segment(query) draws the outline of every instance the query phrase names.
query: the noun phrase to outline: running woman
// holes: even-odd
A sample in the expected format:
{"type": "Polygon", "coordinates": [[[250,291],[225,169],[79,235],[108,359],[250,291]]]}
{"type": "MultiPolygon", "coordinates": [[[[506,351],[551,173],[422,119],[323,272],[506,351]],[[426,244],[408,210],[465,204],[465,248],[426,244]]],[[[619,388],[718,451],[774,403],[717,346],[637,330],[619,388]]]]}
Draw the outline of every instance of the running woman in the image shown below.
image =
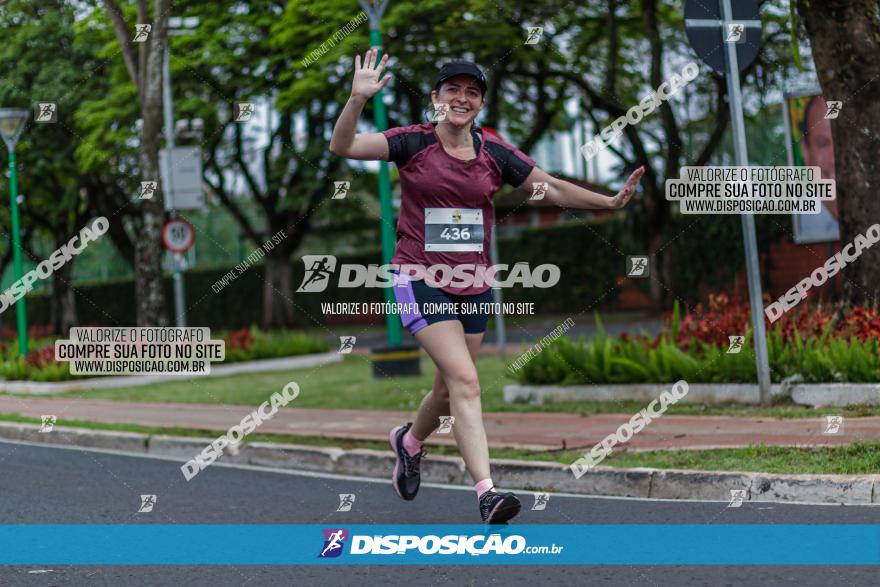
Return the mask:
{"type": "MultiPolygon", "coordinates": [[[[362,59],[356,55],[351,94],[336,123],[329,148],[333,154],[355,160],[383,160],[396,162],[400,176],[402,199],[393,265],[411,265],[406,271],[398,270],[394,292],[399,303],[423,308],[425,303],[491,303],[491,284],[476,283],[466,287],[432,287],[426,283],[426,273],[416,268],[440,264],[456,267],[463,264],[486,268],[490,265],[488,253],[494,218],[493,195],[504,183],[517,187],[546,183],[545,199],[561,207],[588,209],[621,209],[630,200],[645,168],[636,169],[617,196],[607,197],[551,176],[535,166],[533,159],[473,124],[485,103],[486,77],[472,61],[447,62],[440,71],[430,96],[439,121],[394,128],[379,133],[357,134],[356,127],[365,103],[390,81],[391,74],[381,75],[389,58],[387,54],[377,62],[378,50],[370,49],[362,59]]],[[[390,431],[390,445],[397,458],[391,480],[398,495],[404,500],[414,500],[420,485],[420,460],[426,453],[422,444],[441,424],[441,417],[452,416],[452,431],[462,457],[475,485],[479,510],[484,523],[503,523],[518,514],[522,505],[513,493],[496,491],[491,478],[487,440],[482,420],[481,391],[475,363],[490,314],[415,312],[400,314],[403,323],[435,363],[437,370],[431,391],[424,397],[414,421],[390,431]]]]}

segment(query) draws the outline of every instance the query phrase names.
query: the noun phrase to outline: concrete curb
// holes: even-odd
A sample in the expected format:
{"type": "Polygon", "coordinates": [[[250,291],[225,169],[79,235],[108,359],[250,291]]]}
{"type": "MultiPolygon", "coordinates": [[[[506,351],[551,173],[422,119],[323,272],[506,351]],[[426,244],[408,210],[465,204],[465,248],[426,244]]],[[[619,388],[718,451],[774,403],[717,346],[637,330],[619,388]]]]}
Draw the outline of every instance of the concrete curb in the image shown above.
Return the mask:
{"type": "MultiPolygon", "coordinates": [[[[628,384],[557,386],[553,385],[508,385],[503,388],[504,402],[509,403],[525,401],[534,404],[574,401],[608,401],[631,400],[649,402],[657,398],[671,387],[671,384],[628,384]]],[[[820,384],[794,384],[789,387],[793,403],[815,407],[843,407],[860,404],[880,405],[880,384],[866,383],[824,383],[820,384]]],[[[729,384],[691,383],[687,394],[680,402],[685,403],[724,404],[731,403],[760,404],[759,387],[755,384],[729,384]]],[[[771,388],[771,396],[778,396],[787,393],[781,384],[773,384],[771,388]]]]}
{"type": "MultiPolygon", "coordinates": [[[[597,467],[576,480],[564,463],[494,460],[493,479],[501,488],[533,491],[561,492],[600,496],[729,501],[732,489],[746,489],[745,501],[768,502],[801,502],[852,505],[880,504],[880,475],[789,475],[762,473],[702,471],[597,467]]],[[[228,451],[217,461],[268,467],[378,478],[386,478],[393,467],[393,457],[390,452],[362,449],[348,450],[303,445],[248,442],[233,454],[228,451]]],[[[49,444],[96,448],[180,459],[181,465],[199,453],[214,438],[193,438],[59,427],[42,434],[38,425],[0,422],[0,438],[49,444]]],[[[428,456],[422,471],[423,481],[470,486],[463,461],[458,457],[428,456]]]]}
{"type": "Polygon", "coordinates": [[[880,404],[880,384],[832,383],[828,384],[800,384],[792,387],[792,399],[796,404],[810,405],[814,407],[845,407],[849,405],[860,404],[875,405],[880,404]]]}
{"type": "MultiPolygon", "coordinates": [[[[131,375],[127,376],[102,377],[60,382],[0,381],[0,391],[13,393],[39,395],[73,391],[85,391],[97,389],[110,389],[148,385],[157,383],[178,381],[187,375],[131,375]]],[[[212,366],[210,373],[197,375],[193,374],[192,377],[218,377],[248,373],[278,371],[333,363],[342,361],[342,356],[335,352],[324,353],[258,360],[212,366]]]]}
{"type": "Polygon", "coordinates": [[[109,431],[98,431],[86,429],[59,427],[54,427],[50,433],[40,433],[40,425],[34,425],[0,422],[0,438],[48,444],[71,445],[144,454],[148,453],[148,436],[140,433],[109,431]]]}

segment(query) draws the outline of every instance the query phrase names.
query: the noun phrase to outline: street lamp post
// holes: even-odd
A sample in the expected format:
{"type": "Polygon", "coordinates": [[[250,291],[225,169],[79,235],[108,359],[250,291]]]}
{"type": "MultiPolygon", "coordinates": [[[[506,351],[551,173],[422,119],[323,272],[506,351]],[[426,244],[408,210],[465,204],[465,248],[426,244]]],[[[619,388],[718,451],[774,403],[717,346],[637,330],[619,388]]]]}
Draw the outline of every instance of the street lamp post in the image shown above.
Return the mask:
{"type": "MultiPolygon", "coordinates": [[[[382,249],[382,264],[390,264],[395,248],[395,238],[394,218],[391,197],[391,185],[388,161],[379,161],[379,180],[380,212],[381,224],[380,229],[382,249]]],[[[370,19],[370,36],[371,46],[379,50],[376,57],[377,61],[381,59],[383,53],[381,40],[380,23],[381,18],[387,8],[388,0],[360,0],[361,7],[370,19]]],[[[380,132],[387,129],[387,115],[384,100],[384,94],[382,88],[373,96],[374,115],[376,130],[380,132]]],[[[386,326],[387,340],[389,347],[399,346],[402,341],[401,323],[398,317],[389,312],[386,316],[386,326]]],[[[392,291],[388,288],[384,291],[385,303],[393,304],[396,300],[392,291]]]]}
{"type": "MultiPolygon", "coordinates": [[[[17,142],[22,133],[29,114],[25,109],[5,109],[0,109],[0,133],[7,147],[9,155],[10,189],[11,204],[10,208],[15,280],[20,280],[23,276],[22,250],[19,212],[17,199],[18,195],[15,148],[17,142]]],[[[16,303],[16,317],[20,355],[25,356],[28,352],[28,342],[25,300],[22,296],[16,303]]]]}
{"type": "MultiPolygon", "coordinates": [[[[374,377],[379,378],[420,374],[420,357],[418,344],[402,344],[402,326],[399,315],[393,312],[386,312],[386,326],[387,346],[373,349],[372,359],[374,377]]],[[[396,240],[389,168],[387,161],[379,161],[380,230],[382,247],[382,260],[384,265],[390,264],[395,250],[396,240]]],[[[380,20],[388,5],[388,0],[359,0],[361,7],[370,20],[370,42],[372,47],[378,49],[377,60],[380,60],[384,52],[382,47],[380,27],[380,20]]],[[[376,130],[380,132],[387,129],[387,116],[383,92],[381,88],[373,97],[374,115],[376,130]]],[[[385,301],[391,305],[397,300],[389,287],[384,290],[385,301]]]]}

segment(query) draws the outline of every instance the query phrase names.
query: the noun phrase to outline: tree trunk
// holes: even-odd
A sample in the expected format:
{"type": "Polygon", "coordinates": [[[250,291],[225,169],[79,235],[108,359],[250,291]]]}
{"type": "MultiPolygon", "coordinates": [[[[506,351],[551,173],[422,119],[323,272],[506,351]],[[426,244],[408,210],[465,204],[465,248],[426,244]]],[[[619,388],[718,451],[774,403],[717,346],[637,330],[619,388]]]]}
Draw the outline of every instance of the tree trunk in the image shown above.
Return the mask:
{"type": "Polygon", "coordinates": [[[660,312],[667,308],[668,296],[668,290],[665,284],[671,284],[668,265],[669,247],[661,252],[661,248],[668,243],[667,235],[660,231],[652,232],[649,242],[648,251],[650,274],[648,281],[649,293],[653,310],[660,312]]]}
{"type": "Polygon", "coordinates": [[[670,302],[671,295],[667,287],[676,281],[670,273],[670,252],[667,228],[670,223],[670,203],[666,201],[662,190],[657,188],[651,179],[643,180],[644,189],[645,215],[643,234],[647,234],[644,243],[647,247],[647,252],[649,259],[650,274],[648,286],[653,309],[657,311],[664,311],[670,302]]]}
{"type": "MultiPolygon", "coordinates": [[[[168,322],[165,300],[161,262],[163,250],[161,239],[161,233],[164,217],[163,203],[159,197],[157,202],[145,200],[142,212],[142,225],[138,235],[135,253],[135,282],[136,286],[137,326],[166,326],[168,322]]],[[[158,177],[158,155],[154,152],[152,157],[149,153],[142,153],[141,160],[143,178],[158,177]]]]}
{"type": "MultiPolygon", "coordinates": [[[[876,0],[797,0],[797,9],[804,22],[810,39],[813,57],[824,98],[843,102],[839,117],[831,120],[835,157],[837,195],[841,240],[844,246],[880,219],[880,102],[877,98],[880,81],[880,3],[876,0]]],[[[859,258],[844,268],[844,300],[853,305],[876,302],[880,293],[880,245],[864,249],[859,258]]]]}
{"type": "Polygon", "coordinates": [[[53,332],[66,338],[71,328],[79,324],[74,293],[71,282],[75,257],[71,259],[54,272],[51,297],[50,316],[50,322],[53,332]]]}
{"type": "Polygon", "coordinates": [[[290,328],[294,326],[294,311],[292,282],[293,268],[289,258],[289,253],[286,249],[281,251],[277,248],[269,252],[265,258],[265,281],[263,291],[263,313],[262,326],[267,329],[290,328]]]}
{"type": "MultiPolygon", "coordinates": [[[[142,221],[135,252],[135,273],[137,316],[137,326],[164,326],[168,323],[161,263],[163,251],[161,231],[164,220],[164,185],[151,198],[142,200],[142,221]]],[[[162,126],[162,69],[167,35],[166,14],[160,13],[165,3],[157,2],[151,41],[142,83],[141,112],[143,123],[140,136],[139,161],[142,181],[160,181],[159,164],[159,151],[162,126]]]]}

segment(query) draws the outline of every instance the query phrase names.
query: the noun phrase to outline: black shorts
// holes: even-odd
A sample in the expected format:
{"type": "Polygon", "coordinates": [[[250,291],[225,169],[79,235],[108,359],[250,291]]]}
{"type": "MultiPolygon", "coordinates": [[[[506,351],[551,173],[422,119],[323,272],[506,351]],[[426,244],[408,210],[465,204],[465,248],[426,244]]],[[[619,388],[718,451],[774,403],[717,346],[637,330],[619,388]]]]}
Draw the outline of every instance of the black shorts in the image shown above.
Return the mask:
{"type": "Polygon", "coordinates": [[[398,282],[393,288],[396,299],[401,306],[400,316],[403,325],[412,334],[431,324],[446,320],[458,320],[462,323],[465,333],[481,333],[485,331],[491,313],[486,306],[493,301],[491,290],[472,295],[458,295],[445,292],[441,289],[430,286],[421,279],[413,280],[410,275],[398,276],[398,282]]]}

